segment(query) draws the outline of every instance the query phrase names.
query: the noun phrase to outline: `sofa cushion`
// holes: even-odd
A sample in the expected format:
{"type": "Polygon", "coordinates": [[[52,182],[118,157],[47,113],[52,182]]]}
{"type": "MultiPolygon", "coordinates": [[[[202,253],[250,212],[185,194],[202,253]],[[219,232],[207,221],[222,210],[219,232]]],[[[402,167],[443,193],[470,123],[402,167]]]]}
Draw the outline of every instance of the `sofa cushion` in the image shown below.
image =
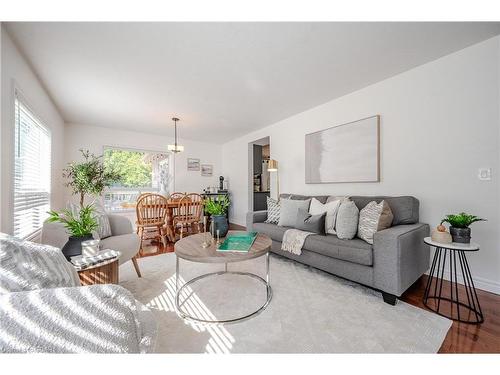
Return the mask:
{"type": "Polygon", "coordinates": [[[279,220],[280,214],[280,202],[270,197],[266,197],[267,205],[267,219],[264,221],[267,223],[277,224],[279,220]]]}
{"type": "Polygon", "coordinates": [[[282,193],[284,194],[280,194],[280,198],[283,199],[302,200],[307,200],[313,198],[315,198],[322,203],[326,203],[329,196],[327,195],[312,196],[308,196],[293,194],[288,194],[282,193]]]}
{"type": "Polygon", "coordinates": [[[336,230],[337,236],[341,239],[353,239],[356,235],[358,227],[359,211],[354,202],[350,201],[343,201],[338,210],[336,222],[336,230]]]}
{"type": "Polygon", "coordinates": [[[317,215],[313,215],[307,211],[304,210],[299,208],[294,227],[299,230],[320,234],[325,234],[325,222],[326,212],[317,215]]]}
{"type": "Polygon", "coordinates": [[[369,203],[360,211],[358,229],[358,237],[373,245],[373,237],[376,232],[389,228],[393,220],[393,214],[387,202],[384,200],[379,203],[373,201],[369,203]]]}
{"type": "Polygon", "coordinates": [[[394,217],[393,218],[392,225],[411,224],[419,223],[419,201],[415,197],[409,196],[390,197],[382,196],[376,196],[372,197],[366,196],[350,196],[351,200],[355,202],[357,207],[361,210],[363,208],[371,201],[375,201],[379,203],[383,200],[387,201],[394,217]]]}
{"type": "Polygon", "coordinates": [[[331,234],[336,234],[335,230],[335,226],[338,209],[342,200],[335,200],[324,204],[320,202],[315,198],[312,198],[311,203],[309,209],[309,213],[313,215],[317,215],[322,213],[326,213],[325,222],[325,227],[324,232],[331,234]]]}
{"type": "Polygon", "coordinates": [[[272,240],[281,242],[286,231],[287,230],[293,228],[287,227],[281,227],[274,224],[266,223],[254,223],[253,226],[253,230],[258,232],[269,236],[272,240]]]}
{"type": "Polygon", "coordinates": [[[280,218],[278,224],[280,226],[284,226],[293,227],[295,224],[299,208],[304,210],[309,211],[310,200],[300,200],[284,199],[280,199],[280,218]]]}
{"type": "Polygon", "coordinates": [[[343,240],[334,235],[309,235],[304,244],[303,249],[334,258],[359,264],[369,266],[373,266],[373,249],[371,245],[364,241],[357,238],[350,240],[343,240]]]}

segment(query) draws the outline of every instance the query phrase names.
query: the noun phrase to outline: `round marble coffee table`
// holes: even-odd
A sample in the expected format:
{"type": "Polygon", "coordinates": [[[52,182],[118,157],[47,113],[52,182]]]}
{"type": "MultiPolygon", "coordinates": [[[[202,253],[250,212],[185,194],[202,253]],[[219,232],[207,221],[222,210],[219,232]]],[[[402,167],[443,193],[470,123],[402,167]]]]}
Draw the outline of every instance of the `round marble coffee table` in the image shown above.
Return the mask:
{"type": "MultiPolygon", "coordinates": [[[[267,307],[272,298],[272,290],[270,283],[269,262],[270,264],[269,253],[272,241],[267,235],[259,234],[248,252],[218,252],[215,243],[206,248],[201,247],[205,237],[205,233],[199,233],[179,240],[174,246],[176,258],[176,285],[175,304],[177,312],[182,318],[197,322],[206,323],[231,323],[241,321],[257,315],[267,307]],[[227,274],[243,276],[253,278],[264,284],[266,288],[266,299],[265,303],[254,311],[246,315],[223,320],[211,320],[198,318],[191,315],[182,309],[180,302],[180,296],[183,290],[197,281],[208,278],[227,274]],[[217,263],[224,264],[224,270],[201,275],[190,280],[179,287],[179,259],[200,263],[217,263]],[[258,275],[248,272],[244,272],[228,271],[228,263],[234,263],[256,258],[266,255],[266,277],[265,279],[258,275]]],[[[229,231],[229,234],[234,233],[238,233],[238,231],[229,231]]]]}

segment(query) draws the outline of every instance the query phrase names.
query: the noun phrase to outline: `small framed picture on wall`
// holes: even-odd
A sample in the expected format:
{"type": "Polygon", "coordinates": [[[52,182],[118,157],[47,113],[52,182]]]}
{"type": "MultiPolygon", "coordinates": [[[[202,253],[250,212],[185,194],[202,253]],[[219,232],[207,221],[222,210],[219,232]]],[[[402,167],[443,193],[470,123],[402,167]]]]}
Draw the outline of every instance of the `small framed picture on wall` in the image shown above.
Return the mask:
{"type": "Polygon", "coordinates": [[[204,176],[211,177],[213,174],[213,165],[207,164],[202,164],[201,167],[201,175],[204,176]]]}
{"type": "Polygon", "coordinates": [[[200,171],[200,159],[192,158],[188,158],[187,161],[187,167],[188,171],[200,171]]]}

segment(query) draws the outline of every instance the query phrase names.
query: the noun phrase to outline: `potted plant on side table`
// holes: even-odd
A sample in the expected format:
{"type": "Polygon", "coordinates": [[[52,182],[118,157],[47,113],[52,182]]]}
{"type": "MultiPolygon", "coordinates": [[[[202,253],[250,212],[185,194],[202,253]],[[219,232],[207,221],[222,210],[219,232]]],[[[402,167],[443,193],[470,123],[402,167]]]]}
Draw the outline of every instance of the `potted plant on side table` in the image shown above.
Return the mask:
{"type": "Polygon", "coordinates": [[[92,232],[98,227],[98,223],[94,215],[94,209],[92,205],[88,205],[81,208],[77,214],[67,209],[61,211],[60,213],[55,211],[49,211],[49,222],[58,222],[62,223],[70,235],[67,243],[62,247],[62,252],[69,261],[71,257],[79,255],[82,253],[82,242],[93,239],[92,232]]]}
{"type": "Polygon", "coordinates": [[[480,221],[486,221],[486,219],[479,218],[479,217],[462,212],[458,214],[450,214],[445,217],[441,222],[441,224],[446,223],[450,224],[450,233],[452,237],[453,242],[462,243],[470,243],[471,234],[471,230],[469,227],[472,223],[480,221]]]}
{"type": "Polygon", "coordinates": [[[208,197],[205,201],[205,212],[211,215],[212,221],[214,228],[214,234],[216,234],[218,229],[220,237],[225,237],[227,234],[229,228],[227,218],[226,216],[227,210],[230,204],[230,201],[227,195],[222,197],[222,195],[215,198],[208,197]]]}

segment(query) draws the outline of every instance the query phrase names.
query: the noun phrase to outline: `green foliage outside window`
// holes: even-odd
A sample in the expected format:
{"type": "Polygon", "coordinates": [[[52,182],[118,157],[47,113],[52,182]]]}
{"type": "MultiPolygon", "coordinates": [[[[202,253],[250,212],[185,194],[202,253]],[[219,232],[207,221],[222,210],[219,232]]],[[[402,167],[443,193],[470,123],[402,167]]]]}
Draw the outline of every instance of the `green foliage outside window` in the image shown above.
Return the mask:
{"type": "Polygon", "coordinates": [[[144,161],[145,152],[113,149],[107,149],[104,154],[104,163],[107,169],[118,172],[122,177],[117,186],[130,188],[143,187],[151,187],[152,183],[152,164],[144,161]]]}

